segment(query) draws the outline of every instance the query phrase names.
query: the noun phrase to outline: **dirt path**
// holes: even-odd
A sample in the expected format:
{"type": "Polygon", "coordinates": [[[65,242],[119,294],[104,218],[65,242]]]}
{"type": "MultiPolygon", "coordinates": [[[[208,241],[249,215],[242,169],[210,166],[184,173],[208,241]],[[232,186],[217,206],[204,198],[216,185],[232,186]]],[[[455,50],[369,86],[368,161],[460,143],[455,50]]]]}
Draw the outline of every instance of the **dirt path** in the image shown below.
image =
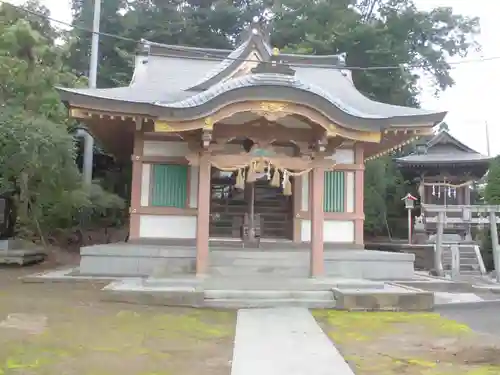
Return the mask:
{"type": "Polygon", "coordinates": [[[81,375],[108,374],[139,375],[226,375],[230,373],[235,323],[235,313],[203,310],[141,306],[99,302],[99,291],[103,284],[24,284],[18,280],[19,276],[40,271],[43,267],[26,269],[0,268],[0,375],[22,374],[31,375],[54,374],[81,375]]]}
{"type": "Polygon", "coordinates": [[[316,317],[328,335],[338,347],[357,375],[500,375],[500,339],[494,336],[479,334],[462,324],[444,318],[437,314],[425,313],[418,314],[400,313],[367,313],[327,311],[314,312],[316,317]]]}

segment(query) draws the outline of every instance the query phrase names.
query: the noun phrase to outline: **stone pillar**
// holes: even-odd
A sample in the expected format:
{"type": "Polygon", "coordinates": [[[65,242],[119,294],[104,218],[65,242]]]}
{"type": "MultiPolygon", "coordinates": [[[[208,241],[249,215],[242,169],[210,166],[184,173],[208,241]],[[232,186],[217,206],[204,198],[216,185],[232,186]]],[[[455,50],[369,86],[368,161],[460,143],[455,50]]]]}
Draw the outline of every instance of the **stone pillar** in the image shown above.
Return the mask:
{"type": "Polygon", "coordinates": [[[471,205],[471,190],[469,186],[468,185],[463,187],[464,191],[464,204],[467,205],[471,205]]]}
{"type": "Polygon", "coordinates": [[[323,205],[324,195],[324,178],[325,172],[323,168],[314,168],[311,173],[310,209],[311,213],[311,251],[310,268],[312,277],[319,277],[324,275],[324,246],[323,241],[324,219],[324,209],[323,205]]]}
{"type": "Polygon", "coordinates": [[[354,225],[355,229],[354,237],[354,241],[356,245],[364,245],[364,152],[362,143],[355,143],[355,163],[357,168],[355,172],[355,200],[354,204],[356,217],[354,225]]]}
{"type": "Polygon", "coordinates": [[[129,236],[129,240],[135,240],[140,238],[140,214],[138,211],[141,205],[141,200],[143,160],[142,160],[144,149],[143,131],[136,131],[134,135],[134,145],[132,159],[132,171],[131,194],[130,213],[129,236]]]}
{"type": "Polygon", "coordinates": [[[210,204],[210,188],[211,166],[207,156],[201,156],[199,168],[198,205],[196,239],[197,252],[196,263],[196,272],[197,276],[201,276],[206,275],[208,271],[209,253],[209,226],[210,204]]]}

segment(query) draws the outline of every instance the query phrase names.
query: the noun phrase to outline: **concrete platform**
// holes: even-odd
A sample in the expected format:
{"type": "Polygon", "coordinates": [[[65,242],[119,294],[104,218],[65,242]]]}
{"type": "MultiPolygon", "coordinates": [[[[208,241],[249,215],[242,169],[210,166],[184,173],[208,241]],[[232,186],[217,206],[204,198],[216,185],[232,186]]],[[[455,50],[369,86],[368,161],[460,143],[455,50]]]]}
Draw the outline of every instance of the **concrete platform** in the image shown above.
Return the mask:
{"type": "MultiPolygon", "coordinates": [[[[81,249],[81,260],[79,270],[81,276],[102,276],[143,277],[154,276],[166,278],[178,275],[195,274],[196,251],[194,247],[131,244],[127,242],[86,247],[81,249]]],[[[272,277],[277,276],[285,278],[296,277],[304,278],[310,276],[310,249],[251,249],[210,247],[209,274],[215,277],[272,277]]],[[[345,277],[349,278],[381,280],[412,279],[414,275],[414,265],[415,256],[411,254],[345,249],[332,250],[326,249],[324,256],[326,277],[345,277]]]]}
{"type": "Polygon", "coordinates": [[[403,287],[398,285],[386,284],[383,289],[369,290],[371,289],[347,289],[335,288],[333,291],[335,297],[337,309],[353,311],[423,311],[432,310],[434,303],[434,293],[423,291],[416,289],[403,287]]]}
{"type": "Polygon", "coordinates": [[[0,264],[7,265],[13,264],[21,266],[43,262],[46,259],[47,255],[43,250],[38,248],[32,243],[17,239],[7,239],[5,240],[0,240],[0,264]]]}
{"type": "Polygon", "coordinates": [[[331,308],[351,310],[398,310],[411,311],[432,309],[433,293],[393,285],[377,281],[335,278],[327,278],[319,280],[311,279],[273,279],[263,282],[233,278],[209,278],[203,279],[187,278],[171,279],[134,279],[118,280],[111,283],[102,290],[102,300],[139,304],[166,305],[232,309],[249,308],[280,307],[331,308]]]}

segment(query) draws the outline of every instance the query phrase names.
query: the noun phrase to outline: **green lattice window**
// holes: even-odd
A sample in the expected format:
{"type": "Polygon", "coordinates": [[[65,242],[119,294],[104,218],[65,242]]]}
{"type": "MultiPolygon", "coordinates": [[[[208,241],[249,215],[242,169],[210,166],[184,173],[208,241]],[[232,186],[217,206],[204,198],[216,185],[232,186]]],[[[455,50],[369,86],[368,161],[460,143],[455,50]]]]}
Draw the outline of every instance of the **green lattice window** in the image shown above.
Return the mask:
{"type": "Polygon", "coordinates": [[[324,212],[345,212],[345,172],[339,171],[325,171],[324,190],[324,212]]]}
{"type": "Polygon", "coordinates": [[[184,165],[162,164],[152,164],[152,177],[151,206],[186,208],[188,183],[188,166],[184,165]]]}

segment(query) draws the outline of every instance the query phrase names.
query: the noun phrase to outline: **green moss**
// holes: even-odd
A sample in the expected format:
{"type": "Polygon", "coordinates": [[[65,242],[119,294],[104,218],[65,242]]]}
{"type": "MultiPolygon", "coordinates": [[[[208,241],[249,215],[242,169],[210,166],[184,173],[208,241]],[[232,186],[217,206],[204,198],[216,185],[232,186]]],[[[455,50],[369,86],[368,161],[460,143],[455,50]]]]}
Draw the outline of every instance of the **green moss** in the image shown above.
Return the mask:
{"type": "MultiPolygon", "coordinates": [[[[6,375],[13,371],[26,372],[30,374],[42,375],[60,372],[55,369],[63,363],[78,363],[86,369],[94,367],[91,358],[99,357],[110,364],[110,374],[117,373],[116,366],[123,366],[123,358],[134,358],[148,364],[142,368],[144,375],[169,375],[168,365],[176,354],[195,351],[211,342],[218,342],[221,338],[232,337],[234,333],[235,314],[200,310],[186,310],[184,314],[182,310],[173,310],[178,313],[157,313],[150,311],[139,313],[131,311],[122,311],[112,314],[105,314],[89,319],[76,311],[67,312],[70,318],[59,322],[54,321],[43,334],[30,336],[25,339],[12,341],[7,345],[0,346],[0,375],[6,375]],[[158,372],[148,370],[162,370],[158,372]]],[[[87,375],[105,375],[105,372],[94,373],[90,371],[87,375]]],[[[71,373],[77,373],[76,369],[71,373]]]]}
{"type": "Polygon", "coordinates": [[[396,333],[404,325],[410,324],[417,325],[437,335],[461,335],[471,333],[471,329],[467,326],[454,321],[442,318],[440,315],[431,313],[412,313],[390,312],[351,312],[331,310],[314,311],[314,316],[328,324],[328,333],[334,341],[341,343],[347,341],[367,341],[375,339],[383,333],[396,333]]]}

